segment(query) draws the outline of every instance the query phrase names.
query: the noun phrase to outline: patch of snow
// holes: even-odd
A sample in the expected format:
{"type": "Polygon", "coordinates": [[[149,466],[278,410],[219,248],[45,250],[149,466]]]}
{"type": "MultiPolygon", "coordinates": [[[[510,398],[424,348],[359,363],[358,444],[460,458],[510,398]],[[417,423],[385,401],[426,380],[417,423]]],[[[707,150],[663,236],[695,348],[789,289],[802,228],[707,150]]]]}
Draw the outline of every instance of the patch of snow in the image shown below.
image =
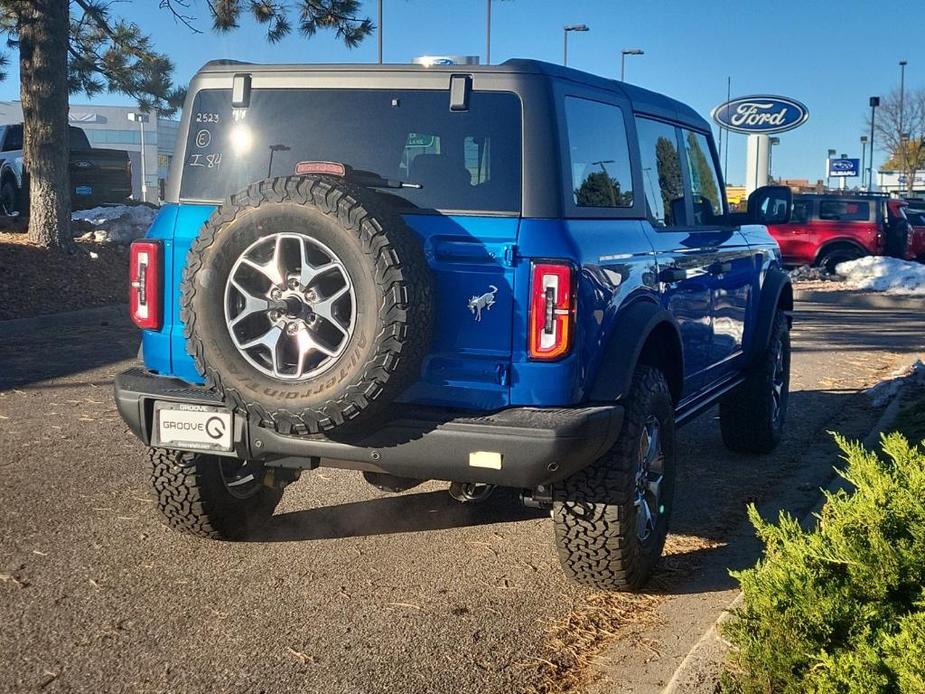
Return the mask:
{"type": "Polygon", "coordinates": [[[869,388],[865,392],[871,399],[874,407],[882,407],[888,404],[905,385],[925,385],[925,363],[918,359],[914,364],[901,368],[893,373],[886,379],[869,388]]]}
{"type": "Polygon", "coordinates": [[[100,243],[111,243],[124,244],[143,237],[159,211],[146,205],[111,205],[73,212],[72,219],[78,223],[79,232],[87,232],[78,237],[82,240],[100,243]],[[90,230],[86,231],[89,224],[90,230]]]}
{"type": "Polygon", "coordinates": [[[902,295],[925,295],[925,264],[888,257],[869,256],[838,264],[836,268],[836,274],[844,279],[848,288],[902,295]]]}

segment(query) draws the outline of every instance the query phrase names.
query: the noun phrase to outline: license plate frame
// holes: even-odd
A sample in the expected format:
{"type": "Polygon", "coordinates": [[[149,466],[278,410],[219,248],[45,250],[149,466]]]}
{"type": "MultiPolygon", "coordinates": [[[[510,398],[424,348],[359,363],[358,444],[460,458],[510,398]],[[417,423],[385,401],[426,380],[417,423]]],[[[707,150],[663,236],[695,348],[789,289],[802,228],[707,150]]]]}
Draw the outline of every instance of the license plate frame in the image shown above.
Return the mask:
{"type": "Polygon", "coordinates": [[[225,408],[216,406],[160,401],[155,401],[154,406],[152,445],[183,450],[204,451],[227,454],[233,452],[235,439],[235,419],[233,413],[225,408]]]}

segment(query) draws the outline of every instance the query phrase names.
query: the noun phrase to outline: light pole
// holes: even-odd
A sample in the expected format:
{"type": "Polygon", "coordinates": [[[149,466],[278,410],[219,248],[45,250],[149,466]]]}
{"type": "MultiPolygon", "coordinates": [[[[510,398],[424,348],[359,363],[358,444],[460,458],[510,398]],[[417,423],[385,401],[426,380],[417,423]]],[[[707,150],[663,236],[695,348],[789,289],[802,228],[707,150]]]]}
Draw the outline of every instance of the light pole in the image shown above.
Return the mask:
{"type": "Polygon", "coordinates": [[[903,174],[906,175],[906,152],[902,142],[902,135],[904,131],[904,78],[905,68],[907,64],[907,60],[900,60],[899,64],[901,71],[900,98],[899,107],[899,114],[900,150],[901,164],[903,168],[903,174]]]}
{"type": "Polygon", "coordinates": [[[564,25],[563,28],[564,36],[563,59],[563,65],[568,66],[568,36],[569,32],[585,32],[589,31],[589,27],[584,24],[577,24],[573,25],[564,25]]]}
{"type": "Polygon", "coordinates": [[[836,154],[836,150],[832,149],[828,149],[827,153],[826,166],[826,188],[829,189],[830,187],[830,176],[831,160],[836,154]]]}
{"type": "Polygon", "coordinates": [[[486,64],[491,64],[491,6],[492,0],[486,0],[486,64]]]}
{"type": "Polygon", "coordinates": [[[383,36],[382,32],[383,12],[383,0],[378,0],[378,25],[377,30],[378,52],[378,63],[383,64],[383,36]]]}
{"type": "MultiPolygon", "coordinates": [[[[847,188],[847,176],[840,176],[839,189],[843,191],[847,188]]],[[[840,156],[841,160],[847,159],[847,154],[843,152],[840,156]]]]}
{"type": "Polygon", "coordinates": [[[863,191],[865,188],[865,177],[866,153],[866,149],[868,138],[866,135],[860,137],[860,142],[862,146],[861,171],[860,170],[861,178],[860,186],[863,191]]]}
{"type": "Polygon", "coordinates": [[[876,96],[869,97],[869,104],[871,108],[871,120],[870,143],[870,156],[868,164],[868,188],[872,189],[873,185],[872,168],[874,153],[875,114],[875,110],[880,104],[880,98],[876,96]]]}
{"type": "Polygon", "coordinates": [[[145,150],[144,125],[149,119],[148,114],[143,112],[129,112],[127,115],[129,121],[138,122],[140,129],[141,167],[141,190],[142,202],[147,202],[146,197],[146,161],[145,150]]]}
{"type": "Polygon", "coordinates": [[[636,48],[630,49],[621,49],[621,67],[620,78],[621,82],[625,80],[625,57],[628,55],[644,55],[644,50],[636,48]]]}
{"type": "Polygon", "coordinates": [[[769,177],[773,182],[773,147],[780,144],[780,138],[775,136],[771,136],[768,141],[769,145],[768,152],[768,165],[769,177]]]}

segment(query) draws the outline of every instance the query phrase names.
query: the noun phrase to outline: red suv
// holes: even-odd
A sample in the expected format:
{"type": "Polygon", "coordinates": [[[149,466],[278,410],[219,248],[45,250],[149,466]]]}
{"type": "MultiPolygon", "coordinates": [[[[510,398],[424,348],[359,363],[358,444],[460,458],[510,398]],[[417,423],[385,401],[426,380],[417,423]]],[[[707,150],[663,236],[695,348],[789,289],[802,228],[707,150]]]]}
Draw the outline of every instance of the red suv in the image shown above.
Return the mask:
{"type": "Polygon", "coordinates": [[[824,267],[830,274],[838,263],[869,255],[893,255],[905,258],[909,226],[902,209],[908,204],[904,201],[877,195],[802,194],[794,196],[790,223],[768,226],[780,246],[784,264],[790,266],[810,265],[824,267]]]}
{"type": "Polygon", "coordinates": [[[915,259],[925,263],[925,208],[919,207],[917,203],[915,206],[910,206],[904,210],[911,227],[909,238],[907,257],[909,259],[915,259]]]}

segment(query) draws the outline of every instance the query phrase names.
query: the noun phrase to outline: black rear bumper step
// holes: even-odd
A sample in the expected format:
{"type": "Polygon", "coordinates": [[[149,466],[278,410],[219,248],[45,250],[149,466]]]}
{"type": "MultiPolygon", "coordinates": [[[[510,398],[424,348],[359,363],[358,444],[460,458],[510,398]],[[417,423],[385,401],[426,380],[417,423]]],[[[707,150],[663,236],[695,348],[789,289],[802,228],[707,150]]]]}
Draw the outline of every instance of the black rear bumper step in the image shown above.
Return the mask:
{"type": "MultiPolygon", "coordinates": [[[[608,450],[619,435],[624,413],[622,405],[604,405],[573,408],[510,408],[487,414],[436,408],[396,406],[396,416],[376,430],[301,437],[284,435],[236,417],[234,456],[286,467],[311,468],[319,465],[385,473],[403,477],[492,484],[529,489],[562,479],[581,469],[608,450]]],[[[119,412],[139,439],[150,446],[155,401],[221,406],[221,400],[213,391],[135,368],[115,377],[115,395],[119,412]]]]}

